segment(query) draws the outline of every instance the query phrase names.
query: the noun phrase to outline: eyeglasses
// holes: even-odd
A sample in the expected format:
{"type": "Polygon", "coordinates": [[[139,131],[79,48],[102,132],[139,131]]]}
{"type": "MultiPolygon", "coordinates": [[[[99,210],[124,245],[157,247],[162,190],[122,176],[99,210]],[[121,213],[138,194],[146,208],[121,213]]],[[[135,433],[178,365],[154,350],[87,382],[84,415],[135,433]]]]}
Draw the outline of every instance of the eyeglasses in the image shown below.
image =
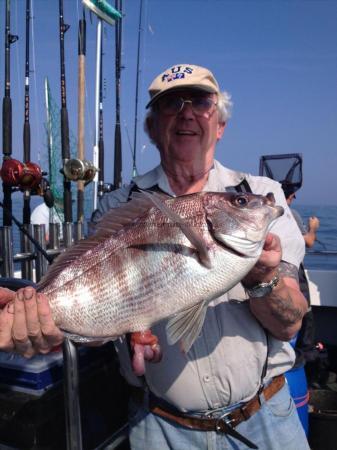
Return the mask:
{"type": "Polygon", "coordinates": [[[204,116],[208,114],[212,114],[217,103],[212,100],[211,98],[203,96],[196,96],[189,99],[185,99],[180,97],[172,96],[167,96],[159,100],[158,103],[159,110],[165,115],[175,115],[179,113],[183,110],[185,103],[189,103],[195,115],[204,116]]]}

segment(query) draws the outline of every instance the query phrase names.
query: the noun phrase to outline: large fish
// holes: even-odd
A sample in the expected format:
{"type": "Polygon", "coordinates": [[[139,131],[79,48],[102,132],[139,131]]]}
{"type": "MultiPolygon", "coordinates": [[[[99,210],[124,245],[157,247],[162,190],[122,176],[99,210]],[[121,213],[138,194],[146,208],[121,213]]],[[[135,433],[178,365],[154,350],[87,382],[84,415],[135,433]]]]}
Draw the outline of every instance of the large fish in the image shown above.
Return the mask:
{"type": "Polygon", "coordinates": [[[157,193],[142,192],[135,194],[132,200],[124,205],[105,214],[96,227],[96,234],[70,248],[58,257],[39,284],[37,289],[48,295],[55,323],[77,341],[110,340],[129,332],[146,330],[161,319],[170,318],[167,325],[168,340],[172,344],[180,340],[183,350],[188,351],[201,329],[209,302],[223,294],[239,282],[254,266],[261,253],[266,235],[273,221],[283,213],[283,208],[275,205],[273,194],[265,196],[246,194],[205,192],[173,198],[157,193]]]}

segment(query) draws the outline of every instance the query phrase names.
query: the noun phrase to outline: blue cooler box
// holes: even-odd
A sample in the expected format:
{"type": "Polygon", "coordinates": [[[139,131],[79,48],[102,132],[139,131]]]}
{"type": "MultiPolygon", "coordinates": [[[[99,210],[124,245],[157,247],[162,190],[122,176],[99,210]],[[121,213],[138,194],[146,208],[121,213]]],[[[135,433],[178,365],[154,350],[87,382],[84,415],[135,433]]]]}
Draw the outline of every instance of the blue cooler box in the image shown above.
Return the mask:
{"type": "Polygon", "coordinates": [[[0,352],[0,386],[9,389],[37,396],[41,395],[50,388],[61,382],[63,374],[63,355],[61,351],[43,355],[38,355],[30,359],[25,358],[19,355],[10,353],[0,352]]]}

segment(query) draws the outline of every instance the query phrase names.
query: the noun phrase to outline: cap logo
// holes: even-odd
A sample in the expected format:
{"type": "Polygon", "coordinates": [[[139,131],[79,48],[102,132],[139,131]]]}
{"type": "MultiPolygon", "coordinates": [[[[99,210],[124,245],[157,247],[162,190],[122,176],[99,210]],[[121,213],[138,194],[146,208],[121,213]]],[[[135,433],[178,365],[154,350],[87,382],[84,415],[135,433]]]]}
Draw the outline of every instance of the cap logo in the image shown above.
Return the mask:
{"type": "Polygon", "coordinates": [[[174,80],[180,79],[184,79],[185,78],[185,74],[192,74],[193,72],[193,68],[186,66],[187,67],[181,66],[176,66],[169,69],[169,71],[162,75],[161,81],[164,82],[170,82],[174,80]]]}

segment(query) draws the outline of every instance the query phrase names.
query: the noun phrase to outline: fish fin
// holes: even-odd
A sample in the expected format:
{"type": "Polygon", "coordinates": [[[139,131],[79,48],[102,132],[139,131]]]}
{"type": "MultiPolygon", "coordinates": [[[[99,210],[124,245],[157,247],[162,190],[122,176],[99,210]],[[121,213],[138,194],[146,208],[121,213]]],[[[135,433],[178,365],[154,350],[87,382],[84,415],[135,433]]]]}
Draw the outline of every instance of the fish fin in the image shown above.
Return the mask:
{"type": "Polygon", "coordinates": [[[180,340],[183,351],[187,353],[200,333],[204,322],[207,309],[207,302],[201,302],[188,309],[180,312],[170,319],[169,320],[166,326],[166,331],[168,342],[171,346],[180,340]]]}
{"type": "Polygon", "coordinates": [[[187,225],[182,217],[181,217],[163,202],[161,196],[156,193],[157,192],[142,191],[143,195],[150,199],[156,207],[174,223],[178,226],[187,238],[196,249],[198,253],[200,263],[207,268],[212,268],[212,264],[209,255],[208,249],[206,244],[202,236],[191,227],[187,225]]]}
{"type": "Polygon", "coordinates": [[[154,206],[150,199],[143,195],[136,192],[132,194],[130,201],[121,203],[117,208],[113,208],[106,212],[99,220],[94,227],[96,237],[111,235],[120,230],[124,226],[130,224],[137,219],[142,216],[154,206]]]}

